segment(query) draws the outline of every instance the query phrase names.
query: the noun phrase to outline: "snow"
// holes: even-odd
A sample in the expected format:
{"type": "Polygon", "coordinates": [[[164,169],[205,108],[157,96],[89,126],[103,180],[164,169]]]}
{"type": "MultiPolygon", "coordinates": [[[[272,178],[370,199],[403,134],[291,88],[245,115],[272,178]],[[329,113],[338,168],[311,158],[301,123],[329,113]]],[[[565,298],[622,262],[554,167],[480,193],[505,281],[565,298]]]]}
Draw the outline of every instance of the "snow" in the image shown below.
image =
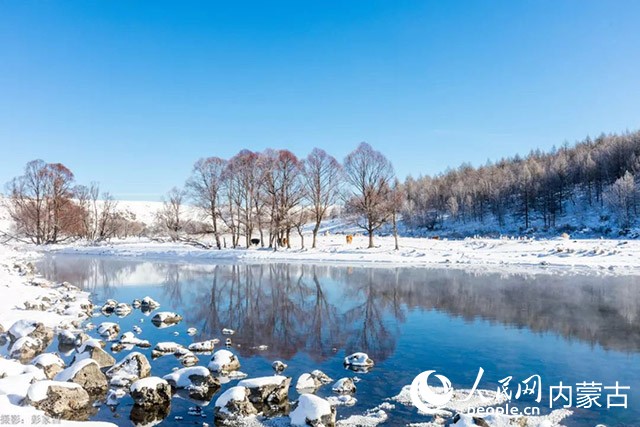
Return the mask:
{"type": "Polygon", "coordinates": [[[312,394],[301,394],[298,400],[298,405],[295,410],[290,413],[291,423],[292,426],[306,426],[306,420],[319,420],[324,415],[331,413],[331,404],[326,400],[312,394]]]}
{"type": "Polygon", "coordinates": [[[169,385],[167,381],[159,377],[148,377],[135,381],[130,387],[130,392],[139,391],[145,389],[155,389],[158,385],[163,384],[169,385]]]}
{"type": "Polygon", "coordinates": [[[47,396],[48,390],[50,386],[55,386],[72,389],[79,389],[83,388],[79,385],[74,383],[49,380],[45,380],[36,382],[30,386],[28,390],[27,395],[30,401],[37,402],[44,400],[47,396]]]}
{"type": "Polygon", "coordinates": [[[115,331],[119,331],[119,325],[115,323],[111,322],[104,322],[99,325],[98,329],[98,333],[103,336],[106,336],[111,334],[115,331]]]}
{"type": "Polygon", "coordinates": [[[359,367],[363,367],[372,366],[373,362],[366,353],[356,352],[344,358],[344,364],[359,367]]]}
{"type": "Polygon", "coordinates": [[[226,405],[232,401],[242,401],[246,399],[247,393],[247,388],[240,386],[234,386],[225,391],[222,395],[219,396],[215,403],[215,407],[220,409],[221,412],[227,413],[226,405]]]}
{"type": "Polygon", "coordinates": [[[296,384],[296,389],[315,389],[316,387],[315,382],[311,374],[307,373],[304,373],[300,375],[296,384]]]}
{"type": "Polygon", "coordinates": [[[3,377],[17,375],[24,373],[25,365],[24,365],[17,361],[8,359],[0,358],[0,377],[3,377]]]}
{"type": "Polygon", "coordinates": [[[341,395],[339,396],[331,396],[327,398],[328,402],[333,406],[352,406],[356,404],[358,400],[354,397],[350,395],[341,395]]]}
{"type": "Polygon", "coordinates": [[[86,366],[94,364],[98,367],[98,363],[92,359],[88,358],[86,359],[78,360],[70,366],[57,374],[54,378],[55,381],[71,381],[79,371],[86,367],[86,366]]]}
{"type": "Polygon", "coordinates": [[[155,351],[162,353],[168,353],[166,354],[174,353],[180,350],[184,350],[184,346],[175,342],[158,342],[154,348],[154,352],[155,351]]]}
{"type": "Polygon", "coordinates": [[[36,329],[36,322],[29,320],[19,320],[13,324],[9,330],[10,334],[17,339],[27,336],[31,333],[36,329]]]}
{"type": "Polygon", "coordinates": [[[175,383],[177,388],[185,388],[189,387],[192,383],[189,377],[195,375],[206,377],[210,376],[210,372],[207,368],[200,366],[193,366],[195,367],[190,367],[179,369],[175,371],[170,374],[164,376],[163,379],[175,383]]]}
{"type": "Polygon", "coordinates": [[[57,365],[64,368],[65,364],[64,362],[56,353],[44,353],[35,357],[31,362],[32,365],[38,365],[46,367],[46,366],[57,365]]]}
{"type": "Polygon", "coordinates": [[[395,251],[392,236],[376,236],[376,247],[368,249],[366,236],[355,236],[353,245],[346,245],[342,234],[319,235],[317,249],[297,249],[293,240],[292,248],[275,251],[263,248],[210,250],[198,248],[184,243],[165,243],[144,239],[132,238],[95,246],[84,246],[80,244],[54,245],[40,250],[56,253],[121,256],[160,260],[184,261],[188,262],[225,261],[280,262],[284,261],[309,263],[316,262],[335,264],[368,265],[378,267],[386,267],[398,265],[408,265],[496,271],[507,268],[547,270],[551,268],[560,268],[564,270],[585,270],[608,274],[630,274],[640,272],[640,240],[588,239],[571,240],[561,239],[523,239],[506,237],[498,238],[468,238],[461,240],[432,239],[417,237],[403,237],[399,239],[400,250],[395,251]]]}
{"type": "Polygon", "coordinates": [[[208,367],[212,371],[217,372],[222,370],[223,366],[229,364],[234,356],[233,352],[223,349],[216,351],[213,355],[208,367]]]}
{"type": "Polygon", "coordinates": [[[350,378],[342,378],[338,380],[337,380],[332,387],[332,391],[339,393],[349,393],[355,390],[353,386],[353,380],[350,378]]]}
{"type": "Polygon", "coordinates": [[[82,353],[86,351],[88,347],[89,348],[94,347],[98,348],[102,348],[101,342],[97,339],[92,338],[83,342],[79,348],[77,349],[78,353],[82,353]]]}
{"type": "Polygon", "coordinates": [[[288,377],[277,375],[272,376],[260,377],[242,380],[238,382],[238,386],[242,386],[250,389],[254,388],[258,388],[273,385],[279,385],[286,381],[288,377]]]}
{"type": "Polygon", "coordinates": [[[213,340],[206,340],[208,341],[196,342],[189,344],[188,349],[192,351],[199,352],[209,352],[214,350],[215,345],[215,341],[213,340]]]}
{"type": "Polygon", "coordinates": [[[11,401],[17,404],[21,402],[25,397],[33,381],[38,381],[46,379],[44,373],[40,370],[34,370],[30,372],[26,372],[16,375],[0,379],[0,395],[7,395],[11,401]]]}
{"type": "Polygon", "coordinates": [[[148,346],[150,345],[149,341],[140,339],[135,336],[133,332],[126,332],[120,336],[120,343],[123,344],[140,345],[144,346],[148,346]]]}

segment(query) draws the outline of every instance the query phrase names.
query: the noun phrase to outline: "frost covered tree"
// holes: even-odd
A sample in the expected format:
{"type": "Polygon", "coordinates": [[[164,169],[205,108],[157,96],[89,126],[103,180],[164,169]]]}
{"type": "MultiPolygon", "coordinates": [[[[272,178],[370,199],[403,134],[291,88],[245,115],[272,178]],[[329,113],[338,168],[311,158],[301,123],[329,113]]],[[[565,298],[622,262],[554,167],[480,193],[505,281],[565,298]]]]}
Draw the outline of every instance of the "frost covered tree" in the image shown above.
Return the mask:
{"type": "Polygon", "coordinates": [[[169,234],[172,240],[178,240],[180,234],[183,230],[185,226],[185,222],[183,219],[183,205],[186,194],[184,190],[174,187],[167,194],[163,201],[162,207],[157,214],[157,219],[160,224],[169,234]]]}
{"type": "Polygon", "coordinates": [[[194,164],[191,175],[187,182],[186,187],[189,194],[196,206],[202,210],[210,221],[216,244],[218,249],[222,248],[218,221],[221,219],[220,204],[220,198],[222,197],[224,174],[227,162],[219,157],[207,157],[199,160],[194,164]]]}
{"type": "Polygon", "coordinates": [[[638,191],[634,177],[628,170],[623,176],[615,181],[608,189],[605,194],[605,200],[614,211],[618,219],[620,226],[624,228],[629,228],[634,222],[637,212],[637,205],[638,191]]]}
{"type": "Polygon", "coordinates": [[[356,219],[356,224],[368,233],[369,241],[369,248],[374,248],[374,232],[380,228],[389,218],[392,212],[389,202],[392,181],[394,177],[394,171],[391,162],[381,153],[375,150],[368,144],[363,142],[351,153],[344,160],[344,168],[347,181],[352,187],[352,193],[346,204],[347,210],[353,214],[356,219]]]}
{"type": "Polygon", "coordinates": [[[309,201],[314,225],[312,232],[312,248],[316,248],[317,236],[319,229],[328,209],[337,202],[340,194],[340,187],[342,176],[341,166],[337,160],[323,150],[315,147],[303,163],[303,179],[306,199],[309,201]]]}

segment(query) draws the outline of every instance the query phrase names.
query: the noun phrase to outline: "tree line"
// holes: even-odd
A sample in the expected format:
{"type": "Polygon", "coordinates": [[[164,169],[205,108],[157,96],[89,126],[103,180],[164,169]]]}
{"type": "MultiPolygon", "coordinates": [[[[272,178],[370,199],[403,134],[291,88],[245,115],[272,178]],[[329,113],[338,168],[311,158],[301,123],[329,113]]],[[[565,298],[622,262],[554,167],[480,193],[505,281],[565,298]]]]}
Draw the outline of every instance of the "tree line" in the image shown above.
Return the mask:
{"type": "Polygon", "coordinates": [[[398,219],[410,230],[435,230],[467,223],[492,224],[502,227],[509,221],[519,224],[519,231],[525,233],[533,229],[553,230],[561,226],[561,217],[579,208],[588,213],[610,212],[622,230],[631,228],[639,215],[640,132],[591,138],[547,152],[536,150],[523,157],[517,156],[477,167],[466,164],[435,176],[408,177],[402,184],[396,177],[390,159],[363,142],[341,162],[323,150],[315,147],[304,159],[287,150],[268,149],[262,152],[242,150],[229,159],[209,157],[196,161],[185,184],[168,192],[158,213],[155,229],[148,229],[131,214],[120,211],[110,193],[101,193],[98,184],[76,185],[71,171],[62,164],[35,160],[27,164],[23,175],[12,180],[7,186],[7,203],[18,233],[37,244],[57,243],[66,239],[81,238],[97,241],[111,238],[162,232],[177,240],[189,234],[211,234],[216,247],[249,247],[254,242],[274,249],[291,246],[291,234],[297,234],[305,246],[303,227],[311,224],[311,247],[316,247],[318,234],[328,215],[339,216],[360,227],[369,237],[369,247],[374,247],[374,234],[387,224],[398,249],[398,219]],[[197,208],[203,221],[185,220],[186,205],[197,208]]]}

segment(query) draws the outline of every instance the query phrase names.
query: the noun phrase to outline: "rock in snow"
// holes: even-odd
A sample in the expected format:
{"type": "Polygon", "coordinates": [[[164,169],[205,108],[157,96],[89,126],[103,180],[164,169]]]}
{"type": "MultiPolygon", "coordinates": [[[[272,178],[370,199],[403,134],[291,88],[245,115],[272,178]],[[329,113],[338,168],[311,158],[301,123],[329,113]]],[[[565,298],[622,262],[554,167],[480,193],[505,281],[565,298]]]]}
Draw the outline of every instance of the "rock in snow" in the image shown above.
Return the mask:
{"type": "Polygon", "coordinates": [[[213,395],[220,387],[219,381],[213,377],[207,368],[200,366],[196,366],[179,369],[163,377],[171,386],[177,389],[183,389],[187,390],[190,398],[202,401],[209,401],[213,395]]]}
{"type": "Polygon", "coordinates": [[[25,403],[43,411],[48,415],[52,417],[70,420],[85,420],[89,417],[90,399],[89,394],[79,385],[74,383],[46,380],[34,383],[29,387],[25,403]]]}
{"type": "Polygon", "coordinates": [[[355,383],[352,378],[340,378],[332,387],[332,391],[341,394],[346,394],[355,393],[356,389],[355,383]]]}
{"type": "Polygon", "coordinates": [[[142,354],[138,352],[132,352],[119,362],[112,367],[106,372],[106,376],[110,379],[110,384],[117,386],[126,386],[140,379],[148,377],[151,371],[151,367],[146,357],[142,354]]]}
{"type": "Polygon", "coordinates": [[[323,385],[329,383],[333,380],[325,374],[319,370],[315,370],[311,373],[303,373],[298,379],[296,386],[296,390],[307,391],[313,393],[319,388],[323,385]]]}
{"type": "Polygon", "coordinates": [[[135,402],[135,404],[144,408],[151,408],[157,406],[170,406],[172,393],[171,392],[171,387],[167,381],[158,377],[149,377],[135,381],[130,387],[130,393],[135,402]]]}
{"type": "Polygon", "coordinates": [[[107,391],[108,385],[105,374],[101,371],[97,362],[91,358],[77,361],[67,368],[57,374],[54,379],[55,381],[66,382],[71,382],[81,386],[92,396],[104,394],[107,391]]]}
{"type": "Polygon", "coordinates": [[[336,409],[328,401],[312,394],[303,394],[299,396],[297,408],[290,413],[291,423],[292,426],[315,426],[334,427],[336,420],[336,409]]]}
{"type": "Polygon", "coordinates": [[[291,377],[286,377],[277,375],[273,376],[261,377],[241,380],[237,385],[249,389],[249,400],[256,408],[259,412],[263,412],[267,416],[271,412],[277,412],[283,406],[288,405],[288,391],[291,381],[291,377]]]}
{"type": "Polygon", "coordinates": [[[344,365],[348,367],[357,369],[358,370],[364,368],[369,368],[373,366],[374,362],[366,353],[360,352],[356,352],[344,358],[344,365]]]}
{"type": "Polygon", "coordinates": [[[54,376],[65,368],[65,364],[63,360],[55,353],[43,353],[32,360],[32,364],[38,368],[42,369],[48,379],[53,379],[54,376]]]}
{"type": "Polygon", "coordinates": [[[250,390],[241,386],[236,386],[228,389],[216,400],[214,408],[214,414],[215,418],[224,421],[236,419],[258,414],[258,412],[251,402],[249,400],[250,390]]]}
{"type": "Polygon", "coordinates": [[[88,358],[95,360],[98,364],[100,368],[106,368],[115,365],[115,358],[102,349],[102,342],[95,339],[89,339],[82,344],[78,349],[78,353],[74,360],[74,361],[88,358]]]}
{"type": "Polygon", "coordinates": [[[212,372],[222,373],[226,373],[237,370],[241,367],[240,363],[237,357],[229,350],[221,349],[214,353],[208,367],[212,372]]]}

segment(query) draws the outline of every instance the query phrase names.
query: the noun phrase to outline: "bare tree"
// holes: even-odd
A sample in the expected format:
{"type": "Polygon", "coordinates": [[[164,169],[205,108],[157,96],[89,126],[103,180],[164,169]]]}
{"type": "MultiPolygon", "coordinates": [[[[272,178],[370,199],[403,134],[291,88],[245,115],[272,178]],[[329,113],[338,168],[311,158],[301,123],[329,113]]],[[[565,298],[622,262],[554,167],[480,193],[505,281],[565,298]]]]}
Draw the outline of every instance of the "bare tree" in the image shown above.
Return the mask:
{"type": "Polygon", "coordinates": [[[340,192],[340,180],[342,176],[341,166],[338,161],[323,150],[315,147],[312,152],[308,155],[303,164],[303,174],[306,196],[310,203],[312,214],[312,218],[315,223],[312,231],[313,235],[312,248],[316,248],[317,236],[319,229],[328,209],[337,202],[340,192]]]}
{"type": "Polygon", "coordinates": [[[218,250],[222,248],[218,223],[221,218],[221,213],[219,208],[225,170],[227,162],[219,157],[210,157],[198,160],[194,165],[191,176],[187,182],[186,186],[188,191],[196,206],[202,209],[211,222],[212,228],[218,250]]]}
{"type": "Polygon", "coordinates": [[[41,160],[33,160],[26,165],[24,175],[16,178],[9,183],[9,210],[19,232],[30,238],[34,244],[45,244],[56,243],[63,239],[81,234],[82,216],[81,210],[73,201],[73,173],[66,167],[59,163],[47,163],[41,160]]]}
{"type": "Polygon", "coordinates": [[[179,234],[183,229],[185,225],[183,219],[183,204],[185,196],[185,191],[174,186],[167,194],[166,197],[163,201],[163,205],[158,214],[158,220],[161,226],[167,230],[173,240],[178,240],[179,234]]]}
{"type": "Polygon", "coordinates": [[[380,228],[388,219],[391,213],[389,206],[390,184],[394,177],[393,165],[383,154],[373,149],[369,144],[363,142],[351,153],[345,158],[344,167],[347,179],[353,188],[353,193],[347,204],[347,209],[356,216],[356,224],[367,232],[369,237],[369,248],[374,248],[374,232],[380,228]]]}
{"type": "Polygon", "coordinates": [[[99,184],[94,182],[88,187],[81,185],[75,187],[75,198],[78,204],[83,210],[83,237],[95,242],[111,238],[116,234],[116,218],[115,211],[117,203],[108,192],[104,192],[101,200],[99,184]]]}
{"type": "Polygon", "coordinates": [[[405,199],[405,195],[404,190],[402,185],[397,178],[396,178],[390,191],[389,208],[391,212],[391,219],[393,231],[395,247],[395,250],[399,250],[398,233],[398,229],[397,225],[399,213],[403,210],[405,199]]]}

